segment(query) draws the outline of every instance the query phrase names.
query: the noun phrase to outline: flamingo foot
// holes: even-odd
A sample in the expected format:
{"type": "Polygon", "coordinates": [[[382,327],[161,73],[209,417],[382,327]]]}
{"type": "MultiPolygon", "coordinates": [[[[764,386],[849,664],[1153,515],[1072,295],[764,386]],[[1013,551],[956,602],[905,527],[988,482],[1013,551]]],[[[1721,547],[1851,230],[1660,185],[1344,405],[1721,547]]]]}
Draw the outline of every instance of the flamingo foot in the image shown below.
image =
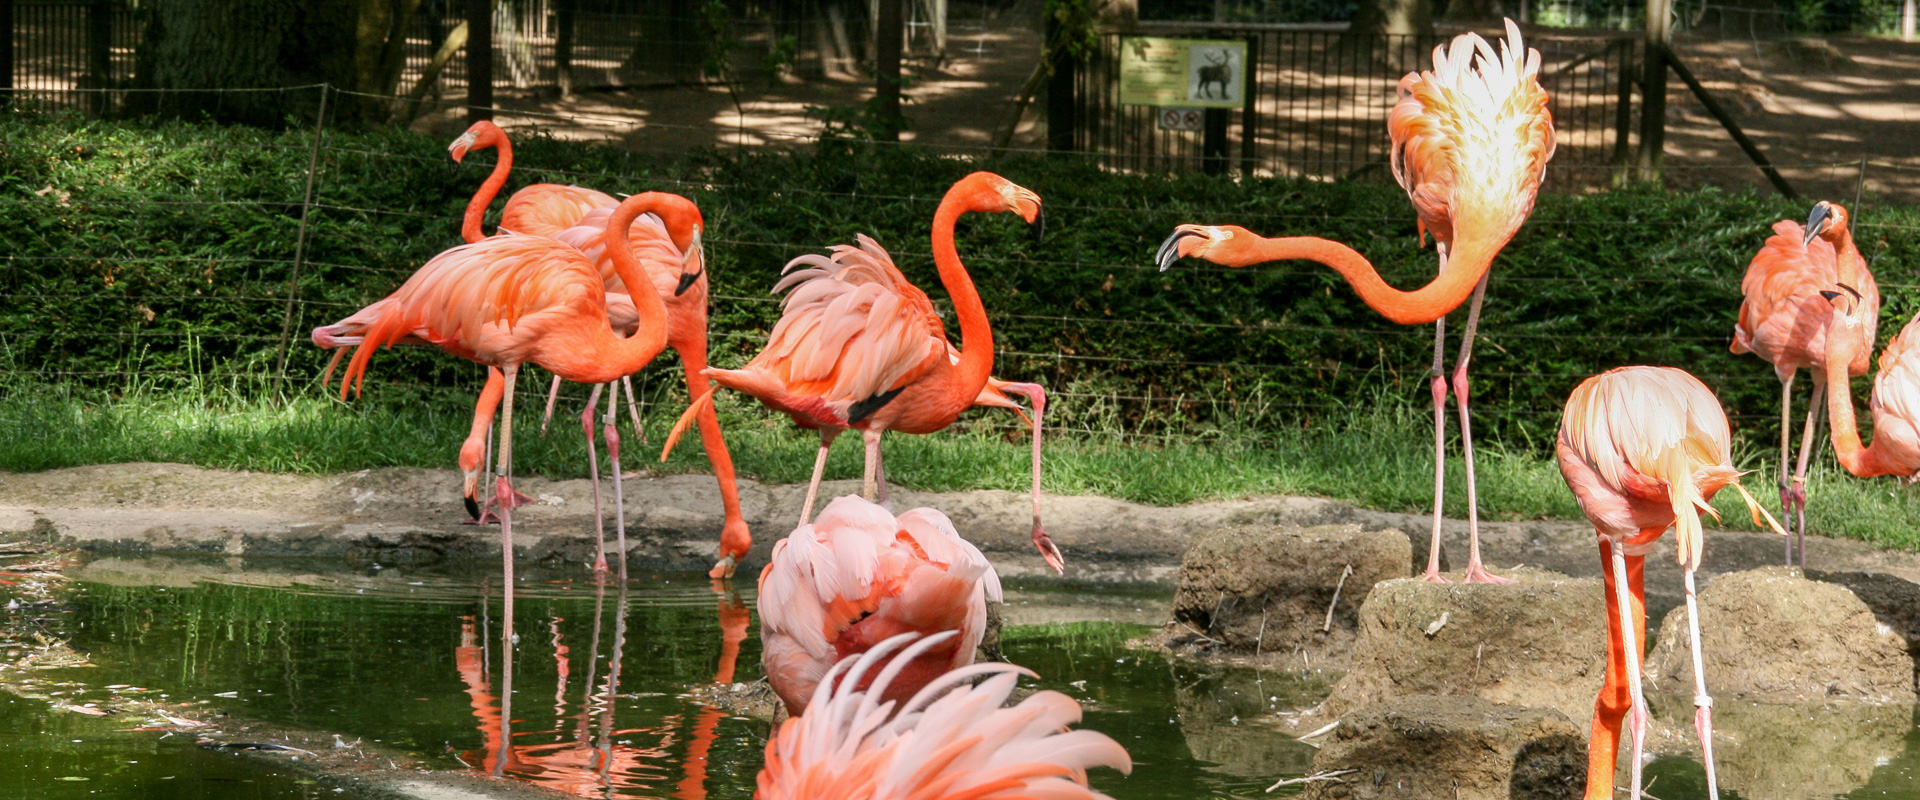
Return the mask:
{"type": "Polygon", "coordinates": [[[1486,571],[1482,564],[1474,562],[1468,565],[1464,575],[1464,582],[1469,583],[1500,584],[1514,584],[1516,580],[1495,575],[1486,571]]]}
{"type": "MultiPolygon", "coordinates": [[[[500,507],[500,496],[490,498],[484,511],[473,498],[463,496],[463,502],[470,517],[458,523],[465,525],[478,525],[499,524],[500,519],[494,510],[500,507]]],[[[512,502],[507,508],[515,508],[533,503],[534,499],[515,491],[512,496],[512,502]]]]}
{"type": "Polygon", "coordinates": [[[1444,584],[1450,584],[1454,582],[1448,578],[1436,568],[1429,568],[1423,575],[1422,580],[1426,582],[1444,584]]]}
{"type": "Polygon", "coordinates": [[[720,558],[707,574],[709,578],[717,580],[730,579],[735,575],[737,564],[733,556],[727,555],[720,558]]]}
{"type": "Polygon", "coordinates": [[[1064,557],[1040,524],[1036,522],[1032,531],[1032,540],[1039,550],[1041,555],[1047,564],[1058,574],[1064,574],[1064,557]]]}

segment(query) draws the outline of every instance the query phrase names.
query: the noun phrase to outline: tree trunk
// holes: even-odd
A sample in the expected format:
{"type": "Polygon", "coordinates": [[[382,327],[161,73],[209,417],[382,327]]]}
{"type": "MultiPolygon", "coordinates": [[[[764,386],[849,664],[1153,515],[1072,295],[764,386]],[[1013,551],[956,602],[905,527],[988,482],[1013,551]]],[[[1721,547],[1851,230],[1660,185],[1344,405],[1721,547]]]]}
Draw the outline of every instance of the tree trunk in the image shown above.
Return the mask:
{"type": "Polygon", "coordinates": [[[1356,9],[1349,30],[1349,34],[1364,35],[1415,35],[1431,33],[1434,14],[1434,0],[1361,0],[1356,9]]]}
{"type": "Polygon", "coordinates": [[[901,58],[904,20],[902,12],[905,0],[878,0],[875,34],[875,66],[878,127],[875,138],[885,141],[898,141],[900,130],[905,126],[901,110],[901,58]]]}
{"type": "Polygon", "coordinates": [[[346,87],[364,94],[352,97],[355,105],[342,104],[344,108],[354,108],[360,120],[374,123],[385,122],[393,111],[393,102],[387,97],[396,91],[404,63],[406,36],[418,13],[421,0],[359,0],[355,39],[353,82],[346,87]]]}

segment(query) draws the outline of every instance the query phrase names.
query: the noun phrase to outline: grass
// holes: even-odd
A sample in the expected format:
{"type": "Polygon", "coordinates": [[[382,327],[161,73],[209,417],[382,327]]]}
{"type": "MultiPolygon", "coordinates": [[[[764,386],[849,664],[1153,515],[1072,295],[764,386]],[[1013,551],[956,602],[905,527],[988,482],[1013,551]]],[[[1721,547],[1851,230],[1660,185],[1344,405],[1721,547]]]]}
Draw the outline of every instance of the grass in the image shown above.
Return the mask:
{"type": "MultiPolygon", "coordinates": [[[[253,387],[199,381],[180,389],[138,385],[114,394],[59,386],[9,387],[0,393],[0,470],[23,471],[134,461],[178,462],[212,468],[317,474],[396,466],[449,468],[468,424],[470,399],[447,390],[397,385],[373,388],[362,400],[344,404],[311,390],[276,396],[253,387]]],[[[1275,494],[1322,496],[1373,509],[1423,514],[1431,503],[1430,415],[1402,400],[1374,397],[1312,427],[1258,431],[1217,430],[1201,439],[1128,441],[1102,428],[1052,433],[1046,441],[1044,487],[1049,493],[1103,495],[1157,506],[1275,494]]],[[[935,492],[983,488],[1026,491],[1029,449],[1023,436],[1004,427],[1005,415],[976,413],[950,431],[930,436],[894,435],[886,443],[890,477],[904,485],[935,492]]],[[[1822,460],[1809,481],[1815,530],[1891,548],[1920,550],[1920,537],[1910,522],[1920,518],[1920,491],[1889,480],[1853,480],[1822,460]]],[[[1478,441],[1477,462],[1482,514],[1492,520],[1581,519],[1554,463],[1535,447],[1478,441]]],[[[818,438],[739,399],[721,394],[723,424],[739,473],[766,482],[789,483],[807,480],[818,438]]],[[[524,388],[516,445],[516,471],[555,477],[583,476],[584,444],[577,428],[578,398],[564,398],[552,432],[538,433],[538,404],[524,388]]],[[[703,473],[707,466],[696,439],[684,441],[666,465],[653,462],[663,435],[680,406],[665,402],[648,406],[646,445],[629,436],[623,466],[675,473],[703,473]]],[[[1757,452],[1738,452],[1735,463],[1754,471],[1748,486],[1771,507],[1773,465],[1757,452]]],[[[855,478],[861,469],[858,439],[849,435],[838,443],[829,461],[828,478],[855,478]]],[[[1448,516],[1464,517],[1464,470],[1457,455],[1448,463],[1448,516]]],[[[1751,529],[1738,494],[1726,491],[1715,502],[1730,529],[1751,529]]]]}

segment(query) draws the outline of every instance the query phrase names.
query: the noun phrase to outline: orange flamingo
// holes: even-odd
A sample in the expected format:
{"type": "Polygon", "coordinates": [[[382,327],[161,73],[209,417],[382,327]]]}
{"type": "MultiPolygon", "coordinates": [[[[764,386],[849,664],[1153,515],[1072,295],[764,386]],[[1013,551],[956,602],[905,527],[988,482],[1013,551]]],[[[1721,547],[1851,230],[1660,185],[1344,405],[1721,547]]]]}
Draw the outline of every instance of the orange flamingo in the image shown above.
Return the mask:
{"type": "Polygon", "coordinates": [[[958,535],[947,516],[929,508],[912,509],[896,518],[884,508],[858,497],[845,496],[828,503],[815,523],[802,525],[775,545],[770,562],[761,573],[758,590],[765,673],[791,714],[801,713],[832,664],[903,632],[957,631],[961,635],[920,653],[888,691],[888,699],[903,700],[942,673],[969,664],[985,629],[986,601],[1001,601],[999,578],[982,554],[958,535]]]}
{"type": "Polygon", "coordinates": [[[893,637],[858,657],[841,660],[829,675],[829,688],[816,695],[805,714],[785,720],[766,747],[765,765],[757,777],[756,800],[862,800],[873,798],[922,798],[926,800],[1015,800],[1023,797],[1056,800],[1104,800],[1109,797],[1088,786],[1087,770],[1102,765],[1130,774],[1132,763],[1125,749],[1106,735],[1090,730],[1069,730],[1067,726],[1082,719],[1079,703],[1056,691],[1039,691],[1011,707],[1003,707],[1025,669],[1004,663],[980,664],[951,672],[903,701],[895,700],[894,682],[902,663],[944,644],[953,633],[922,637],[889,663],[883,659],[915,637],[912,633],[893,637]],[[875,669],[879,674],[864,691],[858,688],[875,669]],[[976,686],[963,682],[986,675],[976,686]]]}
{"type": "MultiPolygon", "coordinates": [[[[1920,314],[1916,314],[1882,351],[1870,398],[1874,436],[1872,445],[1863,447],[1858,430],[1848,378],[1835,369],[1827,372],[1830,437],[1841,467],[1857,477],[1898,476],[1910,482],[1920,479],[1920,314]]],[[[1852,363],[1863,340],[1862,330],[1871,325],[1867,318],[1868,303],[1849,283],[1839,285],[1845,293],[1830,290],[1822,293],[1837,306],[1826,339],[1827,363],[1852,363]]]]}
{"type": "MultiPolygon", "coordinates": [[[[809,521],[831,443],[844,429],[860,429],[865,443],[864,496],[885,501],[885,486],[880,443],[885,431],[926,434],[945,429],[975,402],[1003,407],[1012,403],[1001,391],[1009,387],[1039,387],[1029,384],[989,383],[993,359],[993,335],[979,295],[960,260],[954,241],[955,222],[966,212],[1012,212],[1042,230],[1040,199],[1032,192],[992,173],[974,172],[951,186],[935,213],[932,236],[935,265],[952,298],[964,345],[955,348],[926,294],[907,281],[880,245],[861,235],[856,246],[837,246],[829,256],[805,255],[790,261],[775,291],[787,291],[783,314],[762,351],[740,370],[706,369],[717,385],[744,392],[820,434],[821,443],[799,521],[809,521]]],[[[1055,572],[1063,570],[1063,559],[1041,524],[1039,502],[1039,425],[1035,425],[1032,541],[1055,572]]],[[[670,433],[662,454],[663,460],[693,416],[711,414],[712,391],[698,396],[670,433]]],[[[1036,423],[1044,407],[1044,394],[1034,394],[1036,423]]]]}
{"type": "MultiPolygon", "coordinates": [[[[648,215],[634,222],[628,236],[652,286],[666,304],[668,345],[680,356],[690,397],[700,397],[710,389],[706,375],[709,282],[705,273],[703,252],[680,252],[657,217],[648,215]]],[[[605,246],[605,221],[619,201],[603,193],[582,187],[542,183],[527,186],[511,195],[501,215],[500,230],[555,238],[580,248],[597,264],[609,295],[625,298],[629,290],[612,263],[605,246]]],[[[702,442],[720,488],[724,518],[717,560],[709,574],[714,577],[731,577],[751,546],[751,534],[740,506],[734,468],[715,413],[709,406],[697,415],[702,442]]],[[[493,147],[499,152],[494,169],[470,202],[463,220],[463,234],[470,243],[480,238],[482,217],[511,171],[512,151],[509,139],[493,122],[477,121],[448,148],[457,163],[469,150],[493,147]]],[[[630,376],[621,376],[635,431],[642,430],[630,376]]],[[[618,473],[618,435],[612,432],[611,412],[618,399],[611,397],[606,429],[613,437],[607,444],[618,473]]],[[[551,417],[561,378],[556,375],[550,388],[545,415],[551,417]]],[[[619,479],[615,476],[616,507],[623,509],[619,479]]],[[[616,314],[615,329],[624,329],[624,314],[616,314]]],[[[620,511],[615,524],[624,526],[624,511],[620,511]]],[[[625,312],[621,305],[610,303],[611,310],[625,312]]],[[[590,398],[589,407],[597,406],[597,398],[590,398]]]]}
{"type": "Polygon", "coordinates": [[[1764,523],[1785,534],[1738,482],[1740,473],[1730,466],[1728,422],[1713,392],[1689,374],[1673,368],[1635,366],[1615,369],[1581,382],[1566,403],[1556,449],[1562,475],[1597,532],[1604,575],[1609,638],[1605,682],[1597,698],[1591,733],[1586,799],[1610,800],[1623,715],[1631,711],[1632,759],[1630,763],[1632,798],[1641,797],[1642,759],[1647,710],[1641,691],[1640,659],[1645,638],[1644,558],[1668,527],[1675,528],[1678,559],[1684,573],[1696,695],[1696,729],[1701,742],[1711,796],[1718,797],[1711,743],[1711,704],[1702,673],[1694,573],[1700,563],[1703,539],[1699,511],[1718,515],[1708,503],[1718,491],[1731,484],[1742,494],[1757,525],[1764,523]]]}
{"type": "Polygon", "coordinates": [[[1804,228],[1790,219],[1774,223],[1774,233],[1751,261],[1741,286],[1744,296],[1730,349],[1734,354],[1753,353],[1772,364],[1781,383],[1782,408],[1779,487],[1783,517],[1796,533],[1786,544],[1787,564],[1795,564],[1794,549],[1800,549],[1798,564],[1804,568],[1805,480],[1828,380],[1827,332],[1834,307],[1819,294],[1843,279],[1861,293],[1859,325],[1847,329],[1858,338],[1844,377],[1866,375],[1876,334],[1880,299],[1876,283],[1851,238],[1846,210],[1838,204],[1823,201],[1815,205],[1804,228]],[[1813,386],[1798,459],[1790,479],[1789,474],[1792,384],[1801,368],[1811,370],[1813,386]]]}
{"type": "Polygon", "coordinates": [[[1445,407],[1449,386],[1444,367],[1445,317],[1471,295],[1471,305],[1450,385],[1458,404],[1465,468],[1470,548],[1465,581],[1509,583],[1483,569],[1477,537],[1477,496],[1468,408],[1470,392],[1467,371],[1491,263],[1531,213],[1545,166],[1556,147],[1547,95],[1538,83],[1539,53],[1524,47],[1517,26],[1510,20],[1500,54],[1476,34],[1464,34],[1434,51],[1434,70],[1404,76],[1389,122],[1392,168],[1418,213],[1420,234],[1433,233],[1439,258],[1439,275],[1423,288],[1405,293],[1386,284],[1366,258],[1345,245],[1314,237],[1265,239],[1236,226],[1180,225],[1156,255],[1163,271],[1182,257],[1196,257],[1234,268],[1285,259],[1308,259],[1341,273],[1367,305],[1400,325],[1435,323],[1436,337],[1431,382],[1435,424],[1435,493],[1432,540],[1425,580],[1446,582],[1439,569],[1445,453],[1445,407]]]}
{"type": "MultiPolygon", "coordinates": [[[[576,383],[604,383],[638,370],[653,359],[666,344],[665,307],[657,294],[643,291],[634,298],[639,314],[638,331],[623,338],[609,324],[604,285],[596,266],[575,248],[544,237],[507,233],[450,249],[427,263],[394,293],[382,301],[384,312],[369,325],[342,378],[341,397],[363,381],[368,360],[378,346],[418,335],[449,352],[501,370],[505,383],[499,392],[484,391],[475,411],[472,429],[483,442],[498,400],[504,399],[495,496],[510,498],[514,389],[521,364],[533,363],[576,383]]],[[[628,197],[609,218],[610,246],[616,270],[636,286],[643,276],[626,234],[635,218],[649,211],[661,216],[682,253],[696,251],[702,225],[699,209],[685,197],[651,192],[628,197]]],[[[513,574],[511,503],[502,503],[500,515],[508,616],[511,621],[513,574]]],[[[475,497],[477,474],[465,468],[469,454],[463,449],[464,495],[475,497]]],[[[619,552],[627,552],[623,536],[619,552]]]]}

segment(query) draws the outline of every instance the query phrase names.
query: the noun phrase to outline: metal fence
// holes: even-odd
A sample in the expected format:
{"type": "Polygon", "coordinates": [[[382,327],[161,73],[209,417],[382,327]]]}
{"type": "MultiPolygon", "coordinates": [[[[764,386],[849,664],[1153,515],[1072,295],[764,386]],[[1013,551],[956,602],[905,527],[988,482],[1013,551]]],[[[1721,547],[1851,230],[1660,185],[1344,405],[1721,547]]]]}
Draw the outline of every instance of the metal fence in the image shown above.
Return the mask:
{"type": "MultiPolygon", "coordinates": [[[[1279,29],[1274,26],[1202,26],[1163,23],[1143,25],[1139,35],[1246,40],[1249,79],[1245,107],[1227,111],[1227,125],[1215,127],[1216,149],[1236,172],[1254,175],[1335,179],[1384,167],[1389,157],[1386,123],[1401,75],[1430,65],[1429,54],[1446,36],[1359,36],[1340,31],[1279,29]]],[[[1635,40],[1623,37],[1535,35],[1526,42],[1542,54],[1541,82],[1551,96],[1557,138],[1556,167],[1581,166],[1601,177],[1626,153],[1620,146],[1630,123],[1631,68],[1639,58],[1635,40]]],[[[1104,36],[1099,54],[1078,69],[1075,148],[1100,155],[1105,165],[1131,171],[1190,171],[1206,162],[1206,131],[1160,130],[1156,107],[1119,104],[1119,34],[1104,36]]]]}
{"type": "Polygon", "coordinates": [[[134,71],[134,52],[138,34],[131,10],[123,2],[94,0],[81,2],[53,0],[13,0],[13,85],[16,98],[43,106],[88,109],[101,114],[119,101],[109,89],[126,86],[134,71]]]}

